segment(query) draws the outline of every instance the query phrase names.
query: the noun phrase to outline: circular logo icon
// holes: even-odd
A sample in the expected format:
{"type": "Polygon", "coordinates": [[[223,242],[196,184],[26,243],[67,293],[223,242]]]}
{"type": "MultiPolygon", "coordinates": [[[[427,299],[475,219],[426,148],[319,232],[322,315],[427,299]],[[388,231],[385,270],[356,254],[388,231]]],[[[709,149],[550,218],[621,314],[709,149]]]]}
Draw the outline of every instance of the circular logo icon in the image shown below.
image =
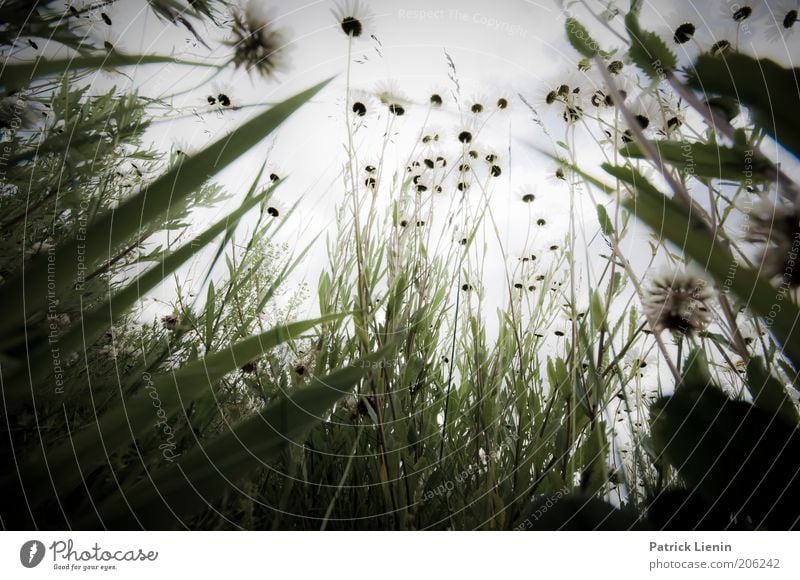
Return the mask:
{"type": "Polygon", "coordinates": [[[33,568],[40,564],[45,555],[45,547],[43,543],[37,540],[29,540],[23,544],[20,550],[20,560],[23,566],[27,568],[33,568]]]}

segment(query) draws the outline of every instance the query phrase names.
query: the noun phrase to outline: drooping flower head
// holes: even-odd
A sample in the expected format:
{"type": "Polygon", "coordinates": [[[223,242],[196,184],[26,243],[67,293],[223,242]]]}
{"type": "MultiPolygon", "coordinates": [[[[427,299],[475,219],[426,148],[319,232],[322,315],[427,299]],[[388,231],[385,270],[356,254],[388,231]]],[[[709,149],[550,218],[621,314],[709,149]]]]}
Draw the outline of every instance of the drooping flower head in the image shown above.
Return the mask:
{"type": "Polygon", "coordinates": [[[236,11],[233,15],[232,33],[233,38],[225,43],[234,48],[234,55],[233,60],[236,67],[243,66],[250,70],[254,70],[265,77],[270,77],[283,67],[285,61],[286,41],[284,32],[273,27],[272,20],[267,13],[263,3],[254,0],[250,0],[243,11],[236,11]]]}
{"type": "Polygon", "coordinates": [[[645,313],[651,321],[657,333],[666,329],[687,334],[692,334],[705,328],[712,319],[709,304],[712,295],[708,284],[703,278],[682,272],[654,276],[643,300],[643,305],[645,313]]]}

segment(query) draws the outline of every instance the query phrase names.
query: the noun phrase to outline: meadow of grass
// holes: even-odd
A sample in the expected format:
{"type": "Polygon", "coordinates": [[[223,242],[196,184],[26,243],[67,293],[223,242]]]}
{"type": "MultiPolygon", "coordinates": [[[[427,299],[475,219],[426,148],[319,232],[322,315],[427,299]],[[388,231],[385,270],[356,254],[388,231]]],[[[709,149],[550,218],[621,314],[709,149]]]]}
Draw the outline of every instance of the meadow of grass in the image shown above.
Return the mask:
{"type": "MultiPolygon", "coordinates": [[[[654,33],[640,1],[603,11],[590,1],[562,5],[562,24],[574,58],[569,73],[527,94],[464,95],[457,63],[450,58],[442,90],[410,97],[393,84],[367,90],[350,82],[353,45],[367,35],[365,5],[339,5],[334,14],[348,58],[342,95],[326,81],[265,107],[205,148],[165,152],[145,146],[143,137],[171,102],[111,88],[98,96],[87,79],[102,69],[114,76],[142,63],[213,69],[245,68],[257,83],[274,79],[284,36],[253,3],[237,8],[216,0],[182,4],[152,0],[147,8],[201,41],[199,26],[218,26],[228,33],[224,63],[128,53],[83,32],[86,19],[110,26],[106,3],[0,2],[0,43],[7,52],[1,80],[0,345],[5,431],[2,520],[5,529],[521,530],[528,529],[793,529],[800,525],[797,378],[800,349],[795,265],[800,227],[794,166],[800,150],[795,69],[749,54],[739,34],[758,14],[738,11],[730,15],[732,36],[712,39],[697,33],[690,13],[654,33]],[[332,185],[337,205],[332,227],[307,244],[292,247],[279,235],[297,208],[279,201],[284,178],[262,163],[244,192],[229,192],[216,178],[314,98],[340,101],[343,164],[332,185]],[[549,178],[542,187],[514,190],[509,176],[520,158],[548,164],[549,178]],[[296,274],[321,243],[327,258],[317,278],[300,285],[296,274]],[[508,117],[524,110],[538,145],[519,144],[508,117]],[[564,230],[547,230],[554,216],[542,191],[556,190],[567,213],[564,230]],[[143,298],[166,285],[174,288],[158,315],[143,307],[143,298]],[[41,38],[71,50],[67,59],[40,50],[41,38]],[[515,220],[506,222],[496,199],[510,197],[515,220]],[[196,215],[214,216],[196,231],[196,215]],[[507,224],[522,228],[508,243],[507,224]]],[[[789,35],[798,13],[787,7],[769,30],[789,35]]],[[[208,96],[208,107],[230,107],[222,93],[208,96]]]]}

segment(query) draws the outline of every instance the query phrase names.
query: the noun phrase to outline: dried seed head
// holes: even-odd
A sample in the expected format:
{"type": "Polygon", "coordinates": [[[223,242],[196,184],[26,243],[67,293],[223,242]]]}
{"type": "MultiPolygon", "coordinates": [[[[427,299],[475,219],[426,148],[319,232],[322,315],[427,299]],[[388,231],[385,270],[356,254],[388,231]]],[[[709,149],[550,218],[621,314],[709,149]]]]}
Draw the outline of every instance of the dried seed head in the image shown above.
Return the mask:
{"type": "Polygon", "coordinates": [[[234,13],[231,30],[233,38],[225,43],[234,48],[234,55],[233,60],[236,67],[243,66],[250,70],[254,70],[266,78],[272,76],[284,65],[284,52],[283,48],[286,44],[284,33],[272,27],[269,19],[264,12],[263,6],[255,0],[250,0],[245,9],[234,13]]]}
{"type": "Polygon", "coordinates": [[[174,330],[178,328],[180,324],[180,320],[179,316],[175,315],[166,315],[161,317],[161,323],[163,328],[167,330],[174,330]]]}
{"type": "Polygon", "coordinates": [[[705,328],[710,323],[712,316],[708,305],[712,297],[707,283],[704,279],[685,273],[678,273],[671,275],[664,275],[656,277],[648,290],[643,302],[645,312],[652,322],[656,331],[660,332],[666,329],[687,334],[692,334],[705,328]]]}

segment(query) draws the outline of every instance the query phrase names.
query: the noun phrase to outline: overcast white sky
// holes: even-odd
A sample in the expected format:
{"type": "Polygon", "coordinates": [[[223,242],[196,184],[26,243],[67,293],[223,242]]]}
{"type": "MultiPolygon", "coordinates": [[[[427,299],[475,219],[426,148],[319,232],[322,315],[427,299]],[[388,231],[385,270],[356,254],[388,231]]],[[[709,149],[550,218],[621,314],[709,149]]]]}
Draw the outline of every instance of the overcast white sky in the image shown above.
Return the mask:
{"type": "MultiPolygon", "coordinates": [[[[445,51],[454,59],[463,99],[509,97],[511,109],[493,120],[485,133],[484,145],[503,154],[503,176],[494,183],[491,207],[506,250],[513,254],[562,242],[568,219],[567,190],[550,178],[555,167],[530,149],[532,143],[548,148],[550,144],[516,95],[521,94],[532,103],[539,103],[549,87],[573,75],[578,56],[565,42],[564,17],[555,0],[502,0],[371,0],[361,3],[371,16],[365,22],[376,38],[354,43],[351,84],[368,90],[389,79],[418,104],[393,126],[395,147],[389,151],[399,159],[416,136],[424,119],[430,90],[452,91],[445,51]],[[519,200],[522,190],[536,192],[537,202],[526,206],[519,200]],[[528,227],[542,216],[548,221],[545,228],[528,227]],[[525,241],[531,230],[537,238],[525,241]]],[[[205,97],[224,91],[235,105],[276,102],[331,76],[336,80],[271,137],[217,178],[237,197],[244,193],[265,157],[288,181],[279,188],[278,198],[287,206],[299,201],[298,211],[281,236],[297,249],[334,223],[334,207],[343,200],[343,184],[337,176],[343,164],[346,133],[343,116],[347,41],[330,11],[336,4],[329,0],[311,1],[263,0],[273,15],[274,25],[286,32],[286,70],[275,80],[266,80],[229,69],[203,84],[205,71],[183,67],[141,67],[131,80],[146,95],[166,95],[190,89],[172,101],[176,109],[197,115],[155,126],[149,136],[157,147],[200,148],[257,111],[251,108],[220,113],[208,108],[205,97]]],[[[96,34],[128,52],[163,53],[175,51],[184,58],[226,60],[231,49],[221,44],[225,32],[214,28],[197,28],[212,50],[200,46],[185,29],[158,21],[142,0],[121,0],[108,11],[114,23],[110,30],[96,27],[96,34]]],[[[647,20],[662,31],[687,14],[698,22],[698,39],[704,40],[731,34],[723,19],[732,2],[678,2],[646,4],[647,20]]],[[[755,42],[759,51],[789,63],[797,52],[797,33],[788,44],[770,41],[762,32],[769,8],[784,4],[783,0],[762,4],[762,26],[738,32],[741,43],[755,42]]],[[[359,134],[363,159],[375,158],[376,144],[382,136],[386,112],[369,118],[359,134]]],[[[430,122],[452,141],[464,118],[452,104],[430,122]]],[[[318,250],[298,273],[314,288],[325,254],[318,250]]],[[[576,4],[572,9],[609,48],[620,43],[585,16],[584,8],[576,4]]],[[[501,280],[505,264],[492,249],[484,274],[487,280],[501,280]]],[[[556,140],[564,135],[556,114],[543,117],[556,140]]],[[[636,231],[626,240],[630,248],[647,247],[636,231]]],[[[489,288],[491,301],[502,302],[504,287],[489,288]]],[[[201,213],[195,223],[199,228],[216,213],[201,213]]],[[[577,212],[594,220],[594,207],[590,204],[577,212]]],[[[598,156],[587,150],[586,163],[591,164],[598,156]]],[[[599,12],[601,3],[589,2],[599,12]]]]}

